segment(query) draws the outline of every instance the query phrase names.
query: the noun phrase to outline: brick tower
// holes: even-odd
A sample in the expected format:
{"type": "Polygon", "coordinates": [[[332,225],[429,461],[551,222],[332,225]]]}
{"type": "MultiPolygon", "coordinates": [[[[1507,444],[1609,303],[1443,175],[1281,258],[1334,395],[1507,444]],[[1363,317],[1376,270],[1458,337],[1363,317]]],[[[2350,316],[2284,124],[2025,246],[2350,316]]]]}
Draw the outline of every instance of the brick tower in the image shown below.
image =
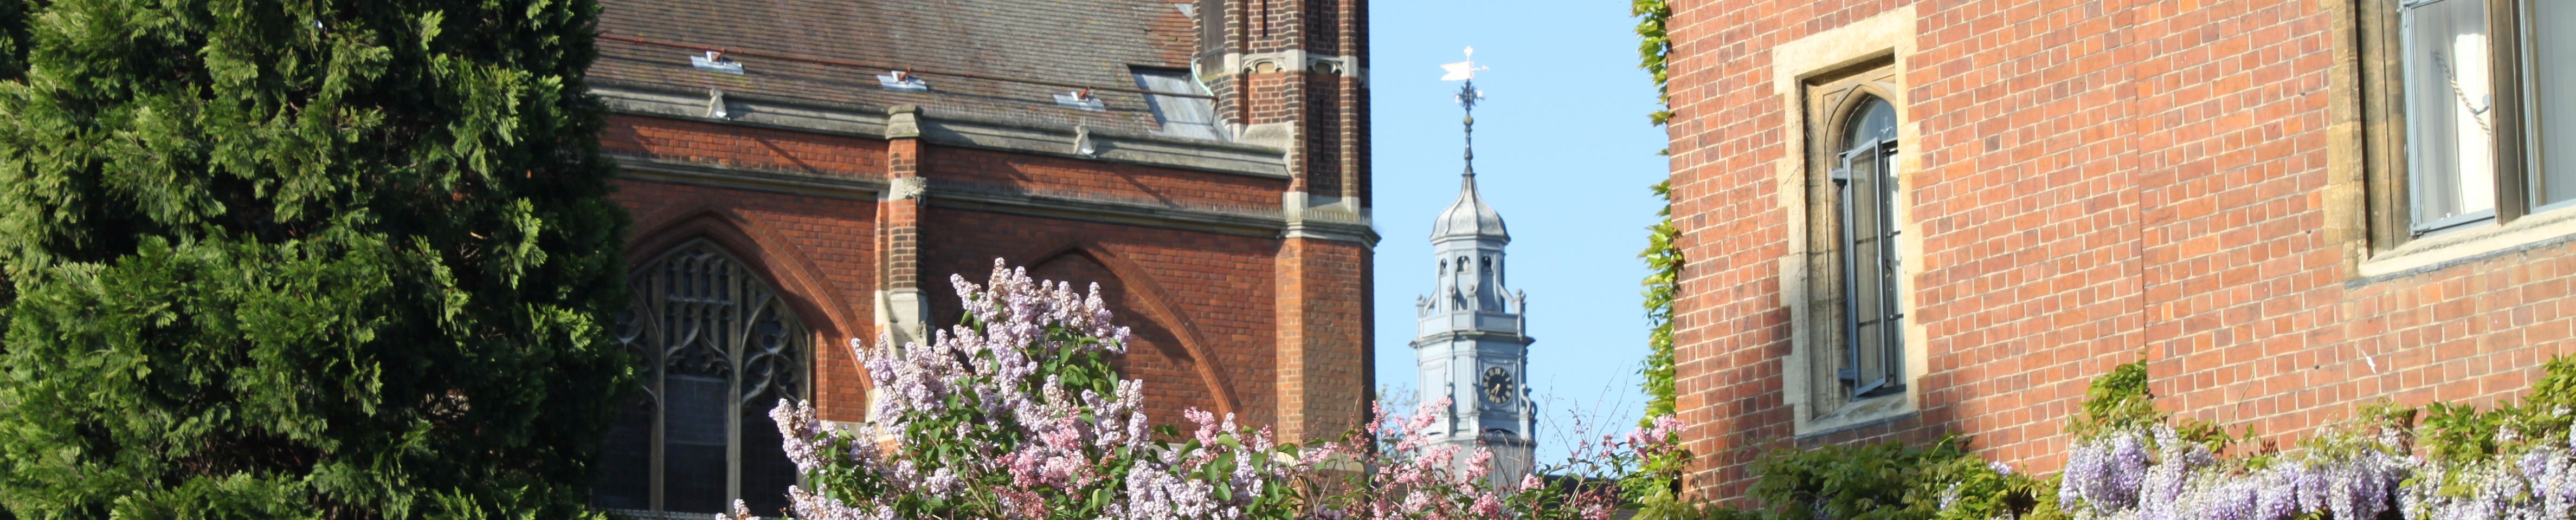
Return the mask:
{"type": "Polygon", "coordinates": [[[632,213],[633,308],[618,334],[645,359],[649,392],[611,436],[598,502],[631,517],[703,516],[740,497],[758,511],[772,510],[794,478],[763,412],[780,397],[813,399],[826,420],[864,421],[869,385],[844,343],[852,338],[914,340],[958,320],[950,274],[979,282],[997,257],[1040,278],[1099,285],[1136,340],[1118,362],[1129,377],[1144,379],[1151,415],[1167,422],[1189,407],[1234,414],[1295,441],[1332,435],[1363,420],[1369,395],[1371,250],[1377,238],[1369,224],[1365,12],[1361,0],[1079,0],[1039,3],[998,0],[606,0],[591,87],[613,110],[601,145],[625,167],[618,198],[632,213]]]}

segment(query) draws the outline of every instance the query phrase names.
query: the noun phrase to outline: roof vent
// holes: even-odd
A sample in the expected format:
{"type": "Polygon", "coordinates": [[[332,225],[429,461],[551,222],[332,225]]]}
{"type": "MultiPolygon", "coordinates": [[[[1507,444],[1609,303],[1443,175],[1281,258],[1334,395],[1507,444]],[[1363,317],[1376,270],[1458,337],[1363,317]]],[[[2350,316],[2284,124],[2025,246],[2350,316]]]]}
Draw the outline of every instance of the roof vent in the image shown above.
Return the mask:
{"type": "Polygon", "coordinates": [[[691,55],[690,59],[693,67],[704,70],[740,75],[744,74],[743,67],[741,63],[724,59],[722,51],[710,50],[701,55],[691,55]]]}
{"type": "Polygon", "coordinates": [[[930,89],[923,80],[907,71],[899,70],[893,70],[885,74],[875,76],[883,88],[889,90],[917,92],[925,92],[930,89]]]}
{"type": "Polygon", "coordinates": [[[1098,150],[1086,126],[1076,125],[1073,144],[1075,154],[1085,157],[1097,157],[1098,150]]]}
{"type": "Polygon", "coordinates": [[[1105,111],[1105,105],[1103,101],[1091,95],[1091,89],[1085,88],[1067,93],[1054,95],[1055,102],[1061,106],[1086,110],[1099,111],[1105,111]]]}

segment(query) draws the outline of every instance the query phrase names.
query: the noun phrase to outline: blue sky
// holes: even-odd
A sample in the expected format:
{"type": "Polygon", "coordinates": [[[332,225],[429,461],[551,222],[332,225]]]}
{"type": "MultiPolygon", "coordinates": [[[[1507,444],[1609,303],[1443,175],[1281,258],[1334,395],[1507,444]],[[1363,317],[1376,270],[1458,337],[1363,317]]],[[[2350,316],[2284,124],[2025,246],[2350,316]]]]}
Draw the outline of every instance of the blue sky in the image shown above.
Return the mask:
{"type": "Polygon", "coordinates": [[[1414,300],[1432,289],[1432,260],[1427,239],[1432,219],[1455,198],[1461,166],[1460,108],[1450,99],[1459,84],[1439,81],[1441,64],[1460,61],[1462,48],[1474,46],[1476,60],[1488,67],[1476,81],[1487,97],[1477,108],[1477,168],[1481,195],[1504,216],[1513,240],[1507,251],[1509,286],[1529,295],[1530,380],[1541,407],[1540,460],[1563,460],[1573,416],[1594,423],[1593,434],[1624,432],[1640,416],[1643,403],[1635,372],[1646,351],[1638,282],[1646,272],[1636,257],[1660,204],[1646,188],[1666,176],[1665,133],[1647,122],[1647,113],[1657,109],[1650,79],[1636,64],[1634,21],[1625,1],[1401,0],[1371,5],[1374,222],[1383,239],[1376,250],[1377,376],[1381,385],[1408,393],[1415,391],[1414,300]]]}

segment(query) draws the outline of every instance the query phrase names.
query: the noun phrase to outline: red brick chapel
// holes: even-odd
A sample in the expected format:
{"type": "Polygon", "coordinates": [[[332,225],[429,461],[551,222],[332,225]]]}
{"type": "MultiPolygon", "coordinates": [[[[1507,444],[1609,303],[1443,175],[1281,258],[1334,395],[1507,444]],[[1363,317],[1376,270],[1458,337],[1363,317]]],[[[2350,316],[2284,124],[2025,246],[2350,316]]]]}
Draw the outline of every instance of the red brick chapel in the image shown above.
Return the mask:
{"type": "Polygon", "coordinates": [[[1364,2],[1360,0],[760,0],[607,0],[589,86],[611,109],[601,146],[624,167],[617,198],[634,216],[627,248],[634,299],[616,334],[646,360],[649,396],[629,410],[611,437],[597,493],[600,506],[637,518],[702,517],[742,498],[756,511],[776,510],[794,476],[765,413],[780,397],[812,399],[827,420],[863,421],[869,384],[845,344],[852,338],[914,340],[959,318],[950,274],[981,283],[997,257],[1047,279],[1099,285],[1136,339],[1119,362],[1129,376],[1144,379],[1154,417],[1175,418],[1185,406],[1232,413],[1295,440],[1332,434],[1360,421],[1370,395],[1371,229],[1364,2]]]}

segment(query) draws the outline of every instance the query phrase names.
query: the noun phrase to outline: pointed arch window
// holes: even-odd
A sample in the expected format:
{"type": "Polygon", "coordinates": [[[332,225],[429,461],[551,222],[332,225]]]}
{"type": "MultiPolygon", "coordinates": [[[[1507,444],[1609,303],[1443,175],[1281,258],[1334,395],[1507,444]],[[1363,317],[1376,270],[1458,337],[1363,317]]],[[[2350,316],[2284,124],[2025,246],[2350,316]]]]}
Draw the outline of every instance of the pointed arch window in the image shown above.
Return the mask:
{"type": "Polygon", "coordinates": [[[1840,131],[1843,139],[1830,175],[1839,192],[1839,233],[1842,256],[1842,292],[1846,362],[1837,374],[1855,398],[1883,395],[1902,390],[1902,312],[1898,305],[1902,256],[1897,244],[1899,230],[1894,213],[1896,178],[1890,159],[1897,150],[1895,109],[1881,98],[1864,94],[1840,131]]]}
{"type": "Polygon", "coordinates": [[[626,408],[612,430],[600,464],[601,480],[595,492],[599,506],[641,517],[667,516],[660,513],[716,513],[727,509],[734,499],[744,500],[752,511],[773,511],[786,506],[784,490],[797,480],[796,469],[779,448],[782,440],[767,413],[780,399],[804,399],[808,392],[807,364],[811,335],[770,282],[747,269],[741,261],[701,240],[674,249],[630,271],[630,307],[618,316],[615,335],[640,361],[646,394],[626,408]]]}

